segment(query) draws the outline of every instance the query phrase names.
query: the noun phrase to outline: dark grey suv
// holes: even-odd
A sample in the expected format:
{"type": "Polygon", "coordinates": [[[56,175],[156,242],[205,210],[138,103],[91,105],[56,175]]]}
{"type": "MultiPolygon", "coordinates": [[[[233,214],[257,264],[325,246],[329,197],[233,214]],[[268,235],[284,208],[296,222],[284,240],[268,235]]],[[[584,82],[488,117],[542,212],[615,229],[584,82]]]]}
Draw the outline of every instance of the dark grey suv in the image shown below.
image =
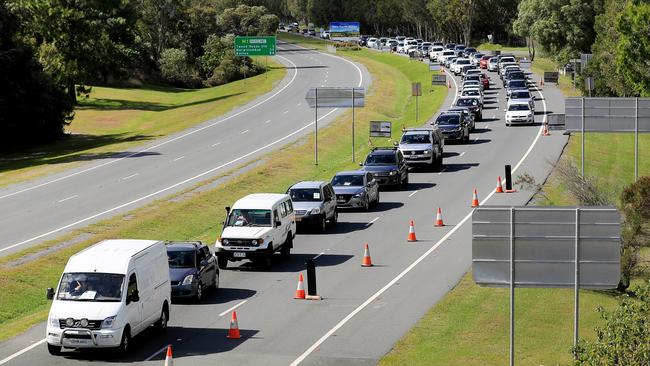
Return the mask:
{"type": "Polygon", "coordinates": [[[336,206],[336,195],[330,183],[325,181],[304,181],[295,184],[288,189],[287,193],[291,198],[293,205],[295,216],[295,221],[299,226],[308,225],[316,228],[323,232],[327,230],[327,224],[335,225],[338,219],[338,214],[336,206]]]}
{"type": "Polygon", "coordinates": [[[336,195],[337,203],[337,207],[342,208],[363,208],[367,211],[371,205],[379,202],[379,189],[376,181],[371,173],[362,171],[344,171],[336,174],[332,180],[332,185],[336,195]]]}
{"type": "Polygon", "coordinates": [[[408,167],[401,151],[396,147],[376,147],[368,154],[364,162],[360,164],[363,171],[371,172],[379,185],[384,186],[397,186],[402,187],[409,184],[409,176],[408,167]]]}
{"type": "Polygon", "coordinates": [[[198,302],[202,299],[204,290],[211,288],[216,290],[219,286],[219,271],[215,258],[211,253],[208,246],[199,241],[187,242],[178,242],[172,241],[166,243],[170,275],[172,295],[172,299],[191,298],[198,302]]]}

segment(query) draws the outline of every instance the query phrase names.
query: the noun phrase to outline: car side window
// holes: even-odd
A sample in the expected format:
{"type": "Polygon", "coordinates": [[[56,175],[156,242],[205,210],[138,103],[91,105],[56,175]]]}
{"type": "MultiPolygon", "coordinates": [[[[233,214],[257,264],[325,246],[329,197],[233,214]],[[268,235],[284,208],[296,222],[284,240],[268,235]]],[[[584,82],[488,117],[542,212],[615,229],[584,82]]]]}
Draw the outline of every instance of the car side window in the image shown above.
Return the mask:
{"type": "Polygon", "coordinates": [[[204,251],[202,249],[198,249],[196,253],[197,257],[197,264],[198,264],[202,263],[200,262],[206,259],[206,257],[204,251]]]}
{"type": "Polygon", "coordinates": [[[205,246],[200,249],[203,251],[203,252],[206,259],[209,259],[211,256],[210,250],[209,250],[208,246],[205,246]]]}
{"type": "Polygon", "coordinates": [[[286,217],[287,213],[286,208],[283,202],[279,206],[280,210],[280,214],[282,218],[286,217]]]}
{"type": "Polygon", "coordinates": [[[128,300],[132,297],[132,295],[138,291],[137,281],[136,274],[132,273],[129,278],[129,280],[127,288],[127,304],[132,301],[128,300]]]}
{"type": "Polygon", "coordinates": [[[331,197],[332,200],[334,200],[336,196],[336,195],[331,184],[328,184],[327,187],[328,191],[329,190],[331,197]]]}
{"type": "Polygon", "coordinates": [[[322,190],[323,198],[324,201],[326,202],[331,200],[331,194],[327,186],[324,186],[322,190]]]}
{"type": "Polygon", "coordinates": [[[280,215],[279,217],[278,211],[276,208],[274,211],[274,219],[275,221],[279,221],[280,219],[280,215]]]}
{"type": "Polygon", "coordinates": [[[287,207],[286,210],[287,208],[287,213],[289,214],[293,213],[293,208],[291,200],[287,200],[289,201],[285,201],[285,203],[287,207]]]}

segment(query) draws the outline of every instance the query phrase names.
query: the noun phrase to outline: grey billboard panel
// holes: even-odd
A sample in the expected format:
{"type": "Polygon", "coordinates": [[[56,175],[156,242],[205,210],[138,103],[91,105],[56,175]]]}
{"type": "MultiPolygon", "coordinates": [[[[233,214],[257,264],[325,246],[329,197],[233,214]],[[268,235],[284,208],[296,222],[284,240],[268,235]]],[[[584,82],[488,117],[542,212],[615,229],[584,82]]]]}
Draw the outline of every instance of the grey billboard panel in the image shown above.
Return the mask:
{"type": "Polygon", "coordinates": [[[354,91],[354,107],[364,107],[365,101],[365,91],[363,88],[341,87],[325,87],[321,88],[310,88],[306,94],[305,99],[311,108],[316,108],[316,100],[318,104],[318,108],[352,108],[353,94],[354,91]]]}
{"type": "MultiPolygon", "coordinates": [[[[572,287],[574,282],[576,213],[576,207],[514,207],[514,223],[510,222],[510,207],[485,206],[475,209],[472,218],[472,246],[473,276],[476,283],[486,286],[508,286],[510,275],[510,250],[511,230],[513,230],[515,277],[515,285],[519,287],[572,287]]],[[[579,236],[580,286],[586,288],[603,289],[616,287],[619,281],[620,259],[620,216],[616,209],[609,207],[581,207],[579,211],[579,236]]]]}
{"type": "MultiPolygon", "coordinates": [[[[650,132],[650,99],[646,98],[638,98],[638,111],[636,105],[637,102],[635,98],[584,98],[584,130],[588,132],[635,132],[637,122],[639,132],[650,132]]],[[[583,115],[582,98],[567,98],[565,101],[565,125],[567,131],[574,131],[578,132],[582,130],[583,115]]]]}

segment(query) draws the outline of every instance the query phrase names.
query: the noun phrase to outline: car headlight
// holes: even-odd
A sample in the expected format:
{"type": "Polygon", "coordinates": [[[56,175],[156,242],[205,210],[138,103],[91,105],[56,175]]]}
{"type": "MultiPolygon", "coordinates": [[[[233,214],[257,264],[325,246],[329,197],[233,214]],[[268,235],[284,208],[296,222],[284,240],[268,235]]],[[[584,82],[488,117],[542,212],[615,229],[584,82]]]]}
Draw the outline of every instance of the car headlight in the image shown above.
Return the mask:
{"type": "Polygon", "coordinates": [[[396,175],[397,173],[398,172],[394,170],[390,172],[389,175],[392,176],[396,175]]]}
{"type": "Polygon", "coordinates": [[[227,246],[229,244],[229,240],[227,239],[222,239],[222,245],[227,246]]]}
{"type": "Polygon", "coordinates": [[[320,208],[318,207],[316,207],[310,210],[311,215],[312,214],[319,214],[320,212],[320,208]]]}
{"type": "Polygon", "coordinates": [[[104,329],[112,328],[115,322],[116,316],[112,316],[106,318],[102,321],[101,328],[104,329]]]}
{"type": "Polygon", "coordinates": [[[188,285],[192,284],[192,283],[194,279],[194,275],[190,274],[192,275],[188,275],[183,279],[182,284],[183,285],[188,285]]]}
{"type": "Polygon", "coordinates": [[[55,316],[50,316],[49,321],[50,326],[59,328],[60,327],[60,323],[58,318],[55,316]]]}
{"type": "Polygon", "coordinates": [[[431,152],[431,150],[426,150],[425,149],[424,154],[430,154],[431,152]]]}

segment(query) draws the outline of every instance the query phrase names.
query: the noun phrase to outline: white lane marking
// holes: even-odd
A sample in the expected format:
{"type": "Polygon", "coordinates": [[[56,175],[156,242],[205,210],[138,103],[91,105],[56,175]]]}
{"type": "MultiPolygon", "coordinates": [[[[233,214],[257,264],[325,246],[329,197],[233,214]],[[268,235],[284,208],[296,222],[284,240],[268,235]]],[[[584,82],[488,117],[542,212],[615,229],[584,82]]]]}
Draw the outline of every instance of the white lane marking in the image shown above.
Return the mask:
{"type": "Polygon", "coordinates": [[[222,143],[218,142],[213,144],[210,146],[215,147],[221,144],[222,143]]]}
{"type": "Polygon", "coordinates": [[[324,254],[326,253],[324,252],[322,252],[320,253],[314,257],[312,259],[314,260],[318,258],[324,254]]]}
{"type": "Polygon", "coordinates": [[[288,111],[284,111],[283,114],[286,114],[290,111],[286,110],[288,111]]]}
{"type": "Polygon", "coordinates": [[[297,106],[301,106],[301,103],[298,103],[297,106]]]}
{"type": "Polygon", "coordinates": [[[490,124],[489,123],[485,125],[486,130],[488,127],[489,129],[490,124]]]}
{"type": "MultiPolygon", "coordinates": [[[[377,292],[371,296],[363,303],[350,313],[319,339],[296,359],[289,366],[296,366],[299,364],[316,349],[328,338],[337,331],[358,313],[380,296],[387,290],[395,284],[432,253],[462,226],[471,217],[473,210],[471,210],[461,221],[448,232],[434,245],[377,292]]],[[[540,126],[540,129],[531,145],[513,169],[513,173],[518,169],[530,153],[538,141],[542,131],[543,126],[540,126]]],[[[490,192],[480,204],[483,205],[496,193],[493,189],[490,192]]],[[[544,102],[544,109],[546,112],[546,105],[544,102]]],[[[539,93],[543,96],[541,92],[536,88],[539,93]]]]}
{"type": "Polygon", "coordinates": [[[408,196],[409,198],[415,195],[418,191],[416,191],[418,190],[414,191],[408,196]]]}
{"type": "Polygon", "coordinates": [[[462,157],[465,153],[465,151],[464,151],[460,153],[459,156],[460,157],[462,157]]]}
{"type": "Polygon", "coordinates": [[[268,120],[263,123],[267,124],[271,122],[270,118],[269,120],[268,120]]]}
{"type": "Polygon", "coordinates": [[[21,350],[1,360],[0,361],[0,365],[2,365],[25,353],[38,346],[46,342],[46,339],[44,338],[21,350]]]}
{"type": "Polygon", "coordinates": [[[241,134],[245,134],[249,132],[248,128],[247,130],[242,131],[241,134]]]}
{"type": "Polygon", "coordinates": [[[173,159],[173,163],[174,162],[178,161],[184,158],[186,156],[179,156],[181,157],[176,157],[178,158],[173,159]]]}
{"type": "Polygon", "coordinates": [[[446,166],[444,169],[443,167],[439,173],[438,171],[438,175],[440,175],[444,172],[446,171],[446,166]]]}
{"type": "Polygon", "coordinates": [[[263,100],[249,107],[229,116],[208,125],[187,132],[174,138],[167,140],[155,145],[135,152],[108,162],[95,166],[58,178],[30,187],[11,193],[0,196],[0,199],[2,199],[29,191],[57,182],[67,179],[74,176],[98,169],[105,166],[110,165],[123,160],[134,156],[160,147],[175,141],[179,140],[203,130],[213,127],[242,114],[252,110],[265,103],[284,91],[286,89],[295,81],[298,71],[297,65],[285,57],[281,56],[276,56],[283,59],[292,65],[294,73],[290,81],[275,93],[263,100]]]}
{"type": "MultiPolygon", "coordinates": [[[[146,199],[201,177],[243,159],[289,138],[314,125],[314,122],[311,122],[295,131],[277,140],[246,154],[212,169],[168,187],[105,211],[91,216],[73,223],[40,235],[17,244],[0,249],[0,252],[11,249],[15,247],[41,238],[48,235],[55,233],[105,214],[122,208],[146,199]]],[[[29,351],[37,346],[36,344],[27,347],[0,361],[1,365],[29,351]]],[[[321,53],[321,54],[340,59],[349,63],[357,69],[360,77],[358,88],[363,84],[363,75],[361,70],[355,63],[340,57],[321,53]]],[[[318,119],[319,121],[327,117],[339,109],[337,107],[318,119]]],[[[286,60],[293,65],[295,71],[298,67],[291,61],[281,56],[277,56],[286,60]]],[[[246,302],[247,300],[246,300],[236,306],[239,306],[246,302]]],[[[38,344],[45,342],[43,338],[38,344]]]]}
{"type": "Polygon", "coordinates": [[[135,173],[133,174],[122,178],[122,180],[127,180],[136,176],[140,174],[139,173],[135,173]]]}
{"type": "Polygon", "coordinates": [[[166,345],[144,360],[146,362],[148,362],[149,361],[155,357],[159,354],[165,351],[171,344],[167,344],[169,345],[166,345]]]}
{"type": "Polygon", "coordinates": [[[74,195],[60,200],[58,201],[56,202],[61,203],[78,197],[78,195],[74,195]]]}
{"type": "Polygon", "coordinates": [[[381,218],[379,217],[375,217],[375,218],[366,224],[366,226],[370,226],[371,225],[375,222],[381,218]]]}
{"type": "MultiPolygon", "coordinates": [[[[138,198],[79,220],[50,231],[0,249],[1,252],[14,248],[64,230],[77,225],[129,206],[173,189],[184,184],[194,181],[225,167],[233,164],[268,148],[290,138],[295,135],[314,125],[313,121],[279,139],[232,160],[210,169],[194,176],[138,198]]],[[[318,119],[319,121],[327,117],[339,109],[335,108],[318,119]]]]}
{"type": "Polygon", "coordinates": [[[244,300],[230,308],[219,314],[220,317],[225,315],[233,311],[248,301],[249,300],[244,300]]]}
{"type": "MultiPolygon", "coordinates": [[[[479,139],[477,136],[476,139],[475,137],[473,141],[478,141],[479,139]]],[[[462,156],[462,155],[461,154],[461,156],[462,156]]]]}

